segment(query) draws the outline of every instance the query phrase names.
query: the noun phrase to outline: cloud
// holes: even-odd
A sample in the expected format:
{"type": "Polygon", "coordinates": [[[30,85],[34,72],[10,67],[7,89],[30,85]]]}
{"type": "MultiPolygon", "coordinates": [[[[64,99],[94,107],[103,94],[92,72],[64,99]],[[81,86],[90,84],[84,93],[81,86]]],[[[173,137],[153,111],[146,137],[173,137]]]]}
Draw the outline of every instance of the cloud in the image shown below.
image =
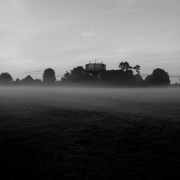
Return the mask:
{"type": "Polygon", "coordinates": [[[82,31],[82,36],[89,37],[95,37],[96,35],[96,33],[94,31],[92,25],[89,29],[89,31],[83,32],[82,31]]]}

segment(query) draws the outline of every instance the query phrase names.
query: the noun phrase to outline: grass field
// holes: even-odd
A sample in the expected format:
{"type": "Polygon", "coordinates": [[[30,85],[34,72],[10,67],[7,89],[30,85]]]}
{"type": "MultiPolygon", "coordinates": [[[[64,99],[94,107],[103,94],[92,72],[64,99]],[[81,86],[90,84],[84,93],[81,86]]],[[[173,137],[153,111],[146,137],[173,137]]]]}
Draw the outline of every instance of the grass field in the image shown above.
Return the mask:
{"type": "Polygon", "coordinates": [[[58,179],[128,179],[173,179],[180,177],[180,90],[167,88],[163,89],[149,89],[101,88],[56,88],[10,87],[0,87],[0,163],[1,167],[0,171],[0,175],[4,179],[29,179],[38,178],[51,180],[58,179]]]}

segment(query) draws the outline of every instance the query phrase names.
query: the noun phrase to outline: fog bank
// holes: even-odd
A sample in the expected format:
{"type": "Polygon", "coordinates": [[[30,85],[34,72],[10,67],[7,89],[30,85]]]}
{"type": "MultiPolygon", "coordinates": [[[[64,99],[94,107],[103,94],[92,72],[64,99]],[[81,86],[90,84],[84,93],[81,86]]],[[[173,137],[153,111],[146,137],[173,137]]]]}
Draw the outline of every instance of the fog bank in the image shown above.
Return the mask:
{"type": "Polygon", "coordinates": [[[9,109],[14,108],[26,108],[26,104],[28,109],[30,103],[33,108],[46,107],[53,107],[61,109],[76,109],[93,110],[106,112],[119,113],[129,113],[149,115],[161,115],[165,116],[170,114],[176,118],[180,116],[180,111],[179,113],[178,107],[180,107],[180,93],[179,88],[115,88],[70,88],[65,87],[61,88],[51,87],[37,87],[39,88],[31,87],[0,87],[0,105],[9,106],[9,109]]]}

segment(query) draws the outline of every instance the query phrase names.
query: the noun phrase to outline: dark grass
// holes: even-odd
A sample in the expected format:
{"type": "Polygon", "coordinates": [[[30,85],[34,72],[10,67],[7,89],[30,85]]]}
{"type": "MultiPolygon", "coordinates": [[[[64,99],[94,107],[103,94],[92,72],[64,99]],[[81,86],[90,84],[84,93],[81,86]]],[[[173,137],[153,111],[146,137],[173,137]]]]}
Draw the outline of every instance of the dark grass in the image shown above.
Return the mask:
{"type": "Polygon", "coordinates": [[[0,130],[1,164],[1,174],[7,179],[30,179],[34,178],[49,179],[67,179],[71,178],[88,179],[137,179],[141,178],[150,179],[160,179],[178,177],[179,173],[180,157],[180,123],[161,119],[153,119],[150,117],[126,117],[126,115],[121,115],[102,112],[79,110],[73,110],[49,108],[40,112],[35,112],[29,117],[25,118],[17,113],[10,115],[8,118],[1,113],[1,118],[5,121],[15,121],[17,123],[1,126],[0,130]]]}
{"type": "MultiPolygon", "coordinates": [[[[0,172],[0,176],[4,179],[31,179],[35,178],[40,179],[119,179],[165,179],[178,179],[180,176],[180,126],[178,104],[175,100],[171,103],[169,108],[163,110],[166,107],[164,102],[154,103],[151,99],[152,106],[154,107],[154,113],[150,114],[151,111],[147,111],[148,108],[140,109],[139,112],[134,112],[133,109],[147,105],[148,101],[140,100],[142,105],[129,107],[132,111],[127,112],[123,109],[118,111],[106,110],[102,108],[99,110],[84,108],[81,103],[77,108],[72,108],[53,105],[52,99],[50,104],[45,104],[49,101],[32,97],[28,99],[25,94],[22,98],[17,98],[9,97],[4,92],[4,96],[1,95],[0,110],[0,163],[1,167],[0,172]],[[157,113],[155,109],[158,109],[157,113]]],[[[125,101],[123,107],[128,103],[125,101]]],[[[63,104],[68,100],[63,100],[63,104]]]]}

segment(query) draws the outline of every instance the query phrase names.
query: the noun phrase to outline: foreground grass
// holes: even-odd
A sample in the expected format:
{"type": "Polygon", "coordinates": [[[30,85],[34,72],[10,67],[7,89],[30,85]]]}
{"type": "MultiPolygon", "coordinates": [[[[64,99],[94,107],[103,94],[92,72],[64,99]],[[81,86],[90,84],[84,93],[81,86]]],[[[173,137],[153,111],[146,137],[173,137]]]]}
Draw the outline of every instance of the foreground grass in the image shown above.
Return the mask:
{"type": "MultiPolygon", "coordinates": [[[[68,105],[64,108],[57,103],[59,97],[63,105],[71,100],[56,95],[49,100],[42,99],[40,96],[30,94],[22,95],[16,98],[7,92],[1,95],[0,112],[0,143],[1,151],[0,156],[1,170],[1,176],[5,179],[31,179],[35,178],[42,179],[126,179],[163,179],[167,178],[172,179],[178,178],[179,174],[180,154],[180,127],[178,105],[178,101],[173,100],[171,105],[169,101],[170,108],[164,109],[165,103],[163,100],[153,103],[156,100],[151,100],[152,108],[156,114],[151,113],[148,105],[149,101],[142,99],[138,105],[134,99],[129,102],[120,100],[116,103],[115,99],[109,104],[116,106],[122,104],[130,109],[126,111],[127,108],[113,111],[113,110],[106,111],[107,105],[99,106],[105,103],[104,96],[94,104],[102,108],[95,110],[88,106],[85,108],[81,104],[87,105],[89,100],[81,102],[80,96],[72,102],[76,108],[72,108],[68,105]],[[133,110],[139,107],[139,112],[133,110]],[[133,107],[129,107],[130,103],[133,103],[133,107]],[[157,113],[154,109],[158,109],[157,113]]],[[[92,100],[91,96],[87,98],[92,100]]]]}

